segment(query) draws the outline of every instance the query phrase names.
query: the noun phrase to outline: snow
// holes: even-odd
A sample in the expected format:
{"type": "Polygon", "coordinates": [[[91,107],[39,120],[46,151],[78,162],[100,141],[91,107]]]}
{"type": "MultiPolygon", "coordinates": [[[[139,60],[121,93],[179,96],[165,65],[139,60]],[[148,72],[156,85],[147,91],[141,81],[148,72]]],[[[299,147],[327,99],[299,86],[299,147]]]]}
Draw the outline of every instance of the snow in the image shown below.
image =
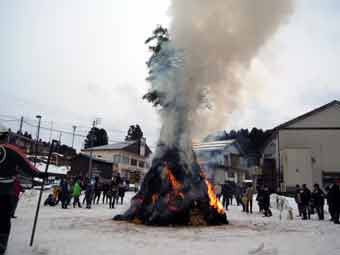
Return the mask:
{"type": "MultiPolygon", "coordinates": [[[[48,173],[59,174],[61,174],[66,175],[70,168],[66,166],[58,166],[51,164],[50,164],[48,168],[48,173]]],[[[40,162],[36,164],[37,169],[41,172],[45,172],[46,166],[46,164],[40,162]]]]}
{"type": "MultiPolygon", "coordinates": [[[[285,198],[287,202],[280,221],[280,211],[272,207],[273,217],[265,218],[257,212],[257,204],[253,205],[256,212],[249,215],[242,213],[240,207],[230,206],[228,213],[229,225],[210,227],[151,227],[121,222],[111,221],[113,215],[123,212],[130,205],[128,200],[134,193],[128,192],[124,205],[119,205],[114,209],[109,209],[107,205],[95,205],[91,210],[80,208],[63,210],[58,207],[41,207],[35,240],[33,248],[28,245],[32,227],[38,192],[33,190],[25,193],[19,204],[17,211],[17,219],[12,220],[12,230],[8,250],[8,255],[28,255],[35,254],[66,255],[71,254],[92,255],[96,254],[105,255],[157,255],[190,254],[197,255],[206,254],[259,255],[291,255],[300,254],[316,255],[320,254],[335,255],[340,255],[340,243],[338,239],[340,235],[340,227],[327,220],[319,222],[314,214],[311,221],[304,221],[296,217],[296,207],[293,199],[285,198]],[[287,209],[291,206],[295,215],[293,220],[287,220],[287,209]]],[[[276,208],[276,197],[272,195],[272,205],[276,208]]],[[[48,192],[43,194],[46,198],[48,192]]],[[[326,220],[330,216],[326,214],[326,220]]]]}

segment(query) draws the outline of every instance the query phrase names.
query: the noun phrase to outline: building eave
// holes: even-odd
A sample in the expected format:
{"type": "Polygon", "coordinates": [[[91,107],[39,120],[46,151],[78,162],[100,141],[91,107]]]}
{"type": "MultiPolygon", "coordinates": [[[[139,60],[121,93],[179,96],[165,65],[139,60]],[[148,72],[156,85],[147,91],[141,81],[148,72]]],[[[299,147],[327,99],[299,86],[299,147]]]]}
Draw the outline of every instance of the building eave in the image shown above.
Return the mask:
{"type": "Polygon", "coordinates": [[[295,118],[277,126],[272,129],[276,132],[282,129],[286,128],[296,123],[309,117],[314,114],[321,112],[331,107],[335,106],[335,105],[340,107],[340,101],[336,100],[334,100],[329,103],[315,109],[301,115],[295,118]]]}

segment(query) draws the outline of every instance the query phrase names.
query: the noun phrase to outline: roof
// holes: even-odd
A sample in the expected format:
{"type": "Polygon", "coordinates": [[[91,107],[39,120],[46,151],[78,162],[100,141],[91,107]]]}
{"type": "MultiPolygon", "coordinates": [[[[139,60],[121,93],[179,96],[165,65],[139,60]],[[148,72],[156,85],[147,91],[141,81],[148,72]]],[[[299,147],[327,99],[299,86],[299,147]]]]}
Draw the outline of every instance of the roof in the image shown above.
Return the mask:
{"type": "MultiPolygon", "coordinates": [[[[81,150],[84,152],[92,151],[111,150],[122,150],[133,153],[137,154],[141,153],[139,151],[140,146],[139,145],[139,141],[137,140],[133,140],[135,141],[125,141],[107,145],[99,146],[94,147],[81,150]]],[[[152,152],[148,146],[149,145],[145,144],[145,157],[148,157],[152,152]]]]}
{"type": "Polygon", "coordinates": [[[135,143],[137,141],[123,141],[125,142],[120,142],[112,144],[108,144],[106,145],[93,147],[85,149],[83,151],[100,150],[120,150],[125,148],[135,143]]]}
{"type": "Polygon", "coordinates": [[[329,103],[322,106],[306,113],[299,116],[278,126],[273,129],[274,131],[285,128],[297,122],[305,119],[309,117],[314,114],[321,112],[329,108],[335,106],[339,106],[340,108],[340,101],[336,100],[334,100],[329,103]]]}
{"type": "MultiPolygon", "coordinates": [[[[112,159],[112,161],[106,160],[99,158],[93,156],[92,159],[94,161],[108,164],[112,164],[114,163],[112,159]]],[[[89,160],[90,156],[88,155],[83,153],[79,153],[78,156],[88,158],[89,160]]]]}
{"type": "Polygon", "coordinates": [[[228,140],[218,141],[210,142],[206,142],[194,144],[193,147],[194,150],[223,150],[227,147],[235,143],[236,141],[235,139],[232,139],[228,140]]]}
{"type": "Polygon", "coordinates": [[[272,129],[273,133],[271,135],[267,140],[263,146],[261,150],[262,151],[265,149],[270,142],[272,140],[275,138],[279,130],[282,129],[287,128],[287,127],[292,125],[311,116],[312,115],[321,112],[334,106],[339,106],[340,108],[340,101],[336,100],[334,100],[330,102],[329,103],[310,111],[299,116],[291,120],[277,126],[272,129]]]}

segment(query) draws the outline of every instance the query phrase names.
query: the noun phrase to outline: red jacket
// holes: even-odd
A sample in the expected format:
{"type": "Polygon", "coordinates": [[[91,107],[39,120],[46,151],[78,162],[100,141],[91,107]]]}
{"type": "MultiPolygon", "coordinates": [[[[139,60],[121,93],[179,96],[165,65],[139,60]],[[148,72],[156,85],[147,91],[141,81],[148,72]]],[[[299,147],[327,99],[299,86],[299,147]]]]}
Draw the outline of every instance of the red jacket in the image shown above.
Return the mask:
{"type": "Polygon", "coordinates": [[[20,193],[24,191],[24,190],[18,179],[15,179],[14,184],[14,190],[16,198],[18,198],[19,200],[20,193]]]}
{"type": "Polygon", "coordinates": [[[16,176],[17,174],[28,177],[34,177],[39,175],[39,171],[26,157],[16,146],[8,144],[0,144],[0,177],[4,178],[8,178],[16,176]]]}

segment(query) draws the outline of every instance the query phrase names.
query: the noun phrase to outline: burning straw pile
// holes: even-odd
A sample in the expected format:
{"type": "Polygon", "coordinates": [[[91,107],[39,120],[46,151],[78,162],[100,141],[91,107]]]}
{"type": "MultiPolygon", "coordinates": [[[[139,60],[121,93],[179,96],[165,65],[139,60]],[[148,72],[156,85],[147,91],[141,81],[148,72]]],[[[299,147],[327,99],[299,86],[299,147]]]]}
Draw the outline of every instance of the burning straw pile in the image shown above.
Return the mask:
{"type": "Polygon", "coordinates": [[[179,152],[174,149],[166,152],[161,159],[154,159],[152,167],[145,177],[140,190],[132,200],[130,209],[123,215],[116,216],[115,220],[124,220],[151,225],[204,225],[227,224],[227,219],[223,207],[217,198],[211,185],[200,170],[199,165],[184,165],[180,163],[179,152]]]}
{"type": "Polygon", "coordinates": [[[124,220],[151,225],[200,225],[223,224],[227,223],[227,219],[223,207],[216,197],[211,185],[200,170],[198,165],[189,166],[179,164],[180,160],[178,151],[174,150],[169,150],[163,155],[162,159],[154,159],[152,167],[145,177],[140,190],[132,200],[130,209],[124,215],[120,215],[115,218],[117,220],[124,220]]]}
{"type": "Polygon", "coordinates": [[[145,43],[156,43],[149,47],[153,54],[148,63],[150,71],[148,79],[152,85],[151,90],[143,97],[160,108],[161,113],[165,114],[164,118],[169,120],[169,126],[163,126],[160,141],[157,148],[156,155],[151,168],[145,177],[140,190],[132,200],[130,209],[123,215],[116,216],[115,220],[126,220],[151,225],[196,225],[227,224],[227,219],[223,207],[216,197],[214,190],[197,163],[191,148],[191,136],[186,128],[189,106],[177,96],[179,86],[174,94],[169,91],[180,84],[176,79],[182,76],[182,57],[179,51],[175,50],[171,44],[167,29],[158,26],[153,35],[145,43]],[[164,90],[166,84],[171,87],[164,90]]]}
{"type": "Polygon", "coordinates": [[[169,11],[173,17],[170,33],[162,27],[157,27],[152,36],[146,41],[152,54],[148,62],[150,89],[144,98],[153,104],[159,111],[162,123],[159,141],[151,168],[144,178],[140,191],[132,199],[130,208],[122,215],[118,215],[113,219],[153,225],[205,225],[224,224],[228,222],[224,209],[216,197],[213,188],[198,165],[192,149],[192,139],[223,127],[227,117],[220,118],[221,114],[234,110],[237,106],[238,94],[242,87],[242,77],[251,64],[251,61],[265,43],[278,29],[281,24],[292,11],[292,0],[279,1],[265,0],[254,1],[244,0],[173,0],[169,11]]]}

